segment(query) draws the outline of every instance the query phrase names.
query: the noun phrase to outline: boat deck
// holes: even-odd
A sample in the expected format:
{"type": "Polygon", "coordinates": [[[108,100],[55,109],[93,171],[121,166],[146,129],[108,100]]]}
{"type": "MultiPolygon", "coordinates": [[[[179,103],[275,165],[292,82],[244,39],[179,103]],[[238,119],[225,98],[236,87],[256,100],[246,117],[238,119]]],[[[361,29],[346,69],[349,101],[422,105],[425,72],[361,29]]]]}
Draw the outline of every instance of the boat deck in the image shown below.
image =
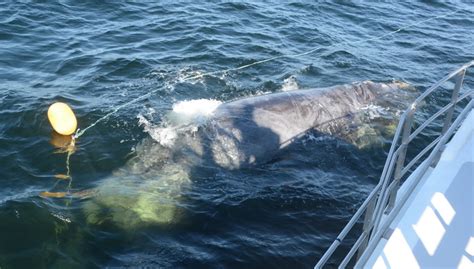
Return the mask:
{"type": "MultiPolygon", "coordinates": [[[[474,110],[473,108],[454,136],[446,146],[436,167],[428,169],[417,186],[390,225],[388,231],[370,255],[365,264],[358,263],[355,267],[382,268],[474,268],[474,110]]],[[[400,188],[399,193],[407,192],[405,187],[412,177],[416,176],[416,170],[400,188]]]]}

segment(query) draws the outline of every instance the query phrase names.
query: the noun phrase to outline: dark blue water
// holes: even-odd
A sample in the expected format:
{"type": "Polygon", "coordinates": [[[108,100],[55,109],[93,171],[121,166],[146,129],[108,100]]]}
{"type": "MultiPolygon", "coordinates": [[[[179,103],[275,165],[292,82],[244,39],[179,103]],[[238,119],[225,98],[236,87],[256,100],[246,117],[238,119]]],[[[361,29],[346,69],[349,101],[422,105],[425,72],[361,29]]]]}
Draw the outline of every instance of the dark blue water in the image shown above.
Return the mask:
{"type": "Polygon", "coordinates": [[[68,102],[77,114],[80,128],[85,128],[123,103],[156,90],[153,96],[125,108],[88,130],[79,140],[70,161],[72,192],[90,191],[134,156],[136,146],[149,136],[138,122],[137,115],[147,115],[159,126],[163,115],[178,101],[204,98],[223,101],[295,87],[302,89],[329,86],[365,80],[388,82],[394,79],[411,83],[421,91],[452,70],[474,58],[474,17],[472,4],[425,1],[405,3],[363,3],[340,1],[316,4],[311,1],[288,3],[219,2],[204,4],[185,2],[150,3],[101,1],[0,1],[0,268],[81,268],[104,267],[217,268],[309,268],[314,265],[378,180],[390,140],[386,138],[385,146],[362,150],[337,140],[315,141],[288,153],[285,158],[250,169],[220,172],[196,171],[192,178],[192,188],[185,190],[184,219],[172,225],[152,225],[127,231],[108,223],[90,224],[82,207],[90,198],[47,199],[39,196],[42,191],[65,191],[69,181],[58,179],[53,175],[66,173],[66,153],[59,153],[51,143],[53,135],[46,118],[47,107],[54,101],[68,102]],[[271,57],[316,49],[314,53],[296,58],[282,58],[245,69],[226,72],[191,80],[182,80],[187,76],[237,67],[271,57]],[[362,42],[408,25],[457,10],[456,14],[429,21],[378,40],[362,42]]]}

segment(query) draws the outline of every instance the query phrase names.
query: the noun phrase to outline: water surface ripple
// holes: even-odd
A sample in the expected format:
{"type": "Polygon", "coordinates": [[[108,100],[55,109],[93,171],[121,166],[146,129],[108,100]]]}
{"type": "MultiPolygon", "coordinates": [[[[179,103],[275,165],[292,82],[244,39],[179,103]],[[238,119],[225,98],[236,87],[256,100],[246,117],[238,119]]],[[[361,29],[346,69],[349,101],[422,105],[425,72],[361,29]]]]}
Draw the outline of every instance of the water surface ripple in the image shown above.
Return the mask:
{"type": "MultiPolygon", "coordinates": [[[[149,115],[157,124],[177,101],[205,98],[226,101],[241,97],[283,90],[291,82],[299,88],[323,87],[366,80],[385,82],[399,80],[411,83],[421,91],[452,70],[474,58],[474,6],[469,3],[446,3],[435,1],[420,1],[404,3],[365,3],[338,1],[333,3],[295,2],[226,2],[166,1],[162,4],[133,2],[60,0],[56,1],[0,1],[0,268],[85,268],[108,267],[209,268],[311,268],[316,262],[377,182],[388,150],[389,140],[380,148],[361,150],[337,140],[309,141],[307,145],[297,147],[284,158],[252,169],[219,172],[199,171],[193,176],[193,188],[186,190],[186,201],[181,205],[186,212],[185,220],[173,226],[154,226],[132,231],[124,231],[111,225],[88,225],[81,209],[86,199],[45,199],[38,196],[41,191],[67,188],[67,182],[56,179],[53,175],[65,173],[65,154],[57,152],[50,142],[52,135],[45,116],[49,103],[64,100],[74,108],[81,128],[85,128],[120,105],[152,91],[158,92],[144,101],[126,107],[88,131],[78,142],[76,152],[71,156],[72,187],[75,192],[93,188],[132,157],[136,146],[148,135],[138,123],[137,115],[149,115]],[[315,53],[294,59],[282,58],[241,70],[185,81],[186,77],[240,66],[272,57],[316,49],[315,53]],[[401,31],[384,39],[361,42],[416,22],[455,11],[456,14],[401,31]]],[[[437,106],[450,97],[441,92],[429,102],[437,106]]],[[[465,81],[472,86],[472,78],[465,81]]]]}

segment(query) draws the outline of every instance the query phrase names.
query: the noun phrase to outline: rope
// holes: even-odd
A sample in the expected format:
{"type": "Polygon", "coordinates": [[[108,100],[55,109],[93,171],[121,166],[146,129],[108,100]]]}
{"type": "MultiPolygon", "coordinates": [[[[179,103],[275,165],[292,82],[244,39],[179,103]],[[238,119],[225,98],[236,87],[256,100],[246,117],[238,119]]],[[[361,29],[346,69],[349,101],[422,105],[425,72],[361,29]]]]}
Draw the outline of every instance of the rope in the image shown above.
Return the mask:
{"type": "MultiPolygon", "coordinates": [[[[347,41],[336,43],[332,45],[323,47],[316,47],[307,51],[295,54],[285,54],[265,59],[241,66],[237,67],[203,73],[196,75],[188,76],[183,78],[182,81],[192,80],[208,76],[227,73],[244,69],[254,66],[284,58],[297,58],[311,54],[323,48],[327,48],[342,45],[351,45],[379,40],[380,40],[397,33],[423,24],[430,21],[451,16],[461,11],[460,9],[455,11],[432,17],[401,27],[393,31],[385,33],[385,34],[371,38],[357,41],[347,41]]],[[[87,131],[116,113],[120,110],[126,107],[149,97],[161,90],[161,87],[150,92],[118,106],[113,110],[97,120],[83,130],[78,129],[74,135],[75,140],[76,139],[83,135],[87,131]]]]}

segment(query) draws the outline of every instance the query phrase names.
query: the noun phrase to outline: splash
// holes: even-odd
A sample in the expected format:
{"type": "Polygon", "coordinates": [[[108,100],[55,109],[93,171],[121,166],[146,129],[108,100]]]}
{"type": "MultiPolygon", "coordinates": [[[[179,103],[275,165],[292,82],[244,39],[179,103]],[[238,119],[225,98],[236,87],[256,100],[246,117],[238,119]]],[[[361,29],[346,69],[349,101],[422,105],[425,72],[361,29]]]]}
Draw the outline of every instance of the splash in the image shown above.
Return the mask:
{"type": "Polygon", "coordinates": [[[207,120],[219,106],[223,102],[213,99],[198,99],[194,100],[190,100],[177,102],[172,107],[172,111],[166,115],[165,120],[159,125],[154,124],[144,116],[140,114],[138,116],[139,124],[144,127],[144,131],[148,133],[153,139],[161,144],[161,145],[169,148],[173,146],[180,133],[187,132],[196,132],[198,127],[206,122],[207,120]]]}
{"type": "Polygon", "coordinates": [[[368,104],[368,105],[361,107],[360,110],[366,113],[366,116],[371,120],[375,119],[388,115],[390,115],[388,109],[388,108],[373,104],[368,104]]]}
{"type": "Polygon", "coordinates": [[[297,82],[296,77],[292,76],[289,77],[285,79],[284,78],[283,84],[281,90],[284,91],[289,91],[298,90],[299,88],[299,86],[297,82]]]}
{"type": "Polygon", "coordinates": [[[212,115],[212,114],[222,102],[217,100],[211,99],[199,99],[195,100],[183,101],[173,104],[173,113],[177,115],[186,117],[187,118],[195,118],[204,116],[205,117],[212,115]]]}

